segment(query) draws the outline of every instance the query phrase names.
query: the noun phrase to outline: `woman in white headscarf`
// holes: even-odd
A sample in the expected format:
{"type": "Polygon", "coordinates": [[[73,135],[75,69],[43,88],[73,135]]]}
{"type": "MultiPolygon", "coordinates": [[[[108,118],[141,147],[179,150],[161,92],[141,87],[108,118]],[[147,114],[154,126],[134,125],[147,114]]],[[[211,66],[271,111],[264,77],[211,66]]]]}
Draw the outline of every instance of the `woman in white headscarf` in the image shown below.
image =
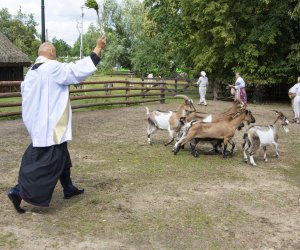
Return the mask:
{"type": "Polygon", "coordinates": [[[300,122],[300,77],[298,77],[297,82],[288,92],[290,98],[292,103],[292,106],[295,118],[295,122],[299,124],[300,122]]]}
{"type": "Polygon", "coordinates": [[[199,105],[203,105],[207,106],[206,99],[205,101],[206,90],[207,92],[208,78],[207,79],[206,75],[205,71],[201,71],[200,76],[197,82],[197,84],[199,87],[199,94],[200,96],[199,105]]]}

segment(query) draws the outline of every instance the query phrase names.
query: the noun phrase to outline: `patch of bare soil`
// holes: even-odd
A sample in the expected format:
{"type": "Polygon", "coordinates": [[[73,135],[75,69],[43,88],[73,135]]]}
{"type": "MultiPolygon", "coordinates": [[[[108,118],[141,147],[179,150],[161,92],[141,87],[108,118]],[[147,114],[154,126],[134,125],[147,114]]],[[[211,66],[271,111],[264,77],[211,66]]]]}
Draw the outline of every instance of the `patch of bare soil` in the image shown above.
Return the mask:
{"type": "MultiPolygon", "coordinates": [[[[289,135],[280,132],[279,146],[280,158],[276,159],[272,150],[268,149],[269,163],[263,162],[261,150],[256,157],[257,167],[251,167],[243,162],[241,147],[243,131],[237,132],[235,139],[237,146],[234,156],[225,160],[219,155],[201,155],[199,159],[194,158],[187,149],[183,150],[176,156],[172,155],[171,148],[162,146],[168,139],[167,133],[162,131],[153,135],[154,146],[147,145],[145,105],[89,112],[76,112],[73,117],[73,140],[69,145],[73,163],[73,178],[76,184],[86,188],[86,193],[81,197],[66,201],[61,198],[62,194],[59,184],[55,191],[50,209],[33,208],[27,204],[21,204],[29,211],[23,215],[16,214],[6,196],[6,191],[16,183],[20,159],[30,140],[21,120],[1,121],[0,166],[1,174],[0,191],[0,249],[300,249],[300,201],[299,148],[300,144],[299,125],[291,124],[289,135]]],[[[292,119],[291,108],[286,104],[263,105],[250,104],[249,109],[253,112],[258,124],[271,124],[276,119],[271,109],[278,109],[292,119]]],[[[210,113],[216,113],[224,111],[232,104],[228,102],[210,101],[208,106],[197,109],[210,113]]],[[[149,104],[149,109],[175,110],[178,104],[149,104]]],[[[200,144],[202,154],[210,146],[200,144]]]]}

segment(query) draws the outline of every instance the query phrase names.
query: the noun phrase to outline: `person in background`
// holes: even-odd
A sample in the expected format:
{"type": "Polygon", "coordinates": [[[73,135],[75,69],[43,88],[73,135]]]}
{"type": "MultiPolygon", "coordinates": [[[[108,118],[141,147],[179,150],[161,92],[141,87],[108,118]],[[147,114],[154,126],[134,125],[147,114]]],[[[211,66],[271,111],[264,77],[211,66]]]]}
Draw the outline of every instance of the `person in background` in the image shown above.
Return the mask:
{"type": "Polygon", "coordinates": [[[206,73],[205,71],[201,71],[200,76],[197,82],[197,84],[199,87],[199,94],[200,96],[199,105],[202,105],[207,106],[206,99],[205,99],[207,88],[208,82],[208,78],[206,77],[206,73]]]}
{"type": "Polygon", "coordinates": [[[56,60],[56,48],[49,42],[44,43],[39,47],[38,54],[39,55],[34,64],[28,71],[24,80],[21,84],[22,102],[22,118],[25,126],[31,138],[32,143],[28,147],[25,152],[22,159],[18,179],[18,184],[9,190],[7,194],[17,212],[24,213],[25,211],[20,205],[22,200],[33,205],[43,207],[48,207],[55,187],[59,179],[63,188],[64,198],[68,199],[72,197],[83,193],[85,189],[80,189],[74,186],[71,179],[71,169],[72,164],[66,142],[72,140],[72,112],[69,97],[69,84],[78,84],[97,70],[96,66],[100,61],[100,54],[102,50],[106,45],[106,41],[105,37],[101,37],[96,41],[96,45],[90,56],[72,63],[61,63],[56,60]]]}
{"type": "Polygon", "coordinates": [[[300,124],[300,77],[297,78],[297,83],[291,88],[289,89],[288,94],[290,98],[292,103],[292,107],[294,114],[294,121],[298,124],[300,124]]]}
{"type": "Polygon", "coordinates": [[[246,107],[247,105],[247,98],[246,89],[246,84],[243,78],[241,77],[239,72],[238,72],[236,73],[235,74],[236,80],[235,85],[229,85],[229,86],[233,92],[231,93],[235,93],[235,99],[240,100],[246,107]]]}

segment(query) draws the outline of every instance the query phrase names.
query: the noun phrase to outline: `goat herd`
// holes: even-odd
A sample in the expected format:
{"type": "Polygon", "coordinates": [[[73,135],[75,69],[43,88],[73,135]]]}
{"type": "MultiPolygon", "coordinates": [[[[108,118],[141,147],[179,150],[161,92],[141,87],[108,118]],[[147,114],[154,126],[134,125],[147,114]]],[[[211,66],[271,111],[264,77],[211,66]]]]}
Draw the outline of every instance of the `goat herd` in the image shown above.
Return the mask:
{"type": "MultiPolygon", "coordinates": [[[[146,107],[148,122],[147,130],[148,142],[152,146],[151,135],[158,130],[167,130],[171,139],[164,145],[166,146],[172,143],[176,137],[176,142],[172,151],[176,155],[189,141],[192,153],[195,157],[199,157],[199,153],[196,147],[198,142],[203,141],[211,143],[213,147],[212,151],[223,154],[223,158],[230,154],[232,157],[235,146],[233,139],[236,129],[240,130],[244,126],[244,122],[251,123],[255,123],[255,119],[250,110],[246,109],[245,105],[241,102],[237,100],[234,101],[230,109],[222,113],[213,115],[205,113],[197,112],[191,99],[184,95],[178,95],[174,97],[184,98],[184,102],[178,107],[177,111],[162,111],[156,110],[151,112],[146,107]],[[228,153],[227,149],[228,142],[232,147],[228,153]]],[[[252,166],[257,166],[253,157],[260,146],[264,151],[264,159],[267,163],[266,147],[270,145],[274,146],[276,155],[278,158],[278,131],[281,126],[285,132],[289,131],[287,127],[289,123],[288,119],[282,112],[274,110],[276,117],[274,124],[265,126],[257,125],[250,126],[244,134],[243,139],[243,151],[245,163],[249,159],[252,166]]]]}

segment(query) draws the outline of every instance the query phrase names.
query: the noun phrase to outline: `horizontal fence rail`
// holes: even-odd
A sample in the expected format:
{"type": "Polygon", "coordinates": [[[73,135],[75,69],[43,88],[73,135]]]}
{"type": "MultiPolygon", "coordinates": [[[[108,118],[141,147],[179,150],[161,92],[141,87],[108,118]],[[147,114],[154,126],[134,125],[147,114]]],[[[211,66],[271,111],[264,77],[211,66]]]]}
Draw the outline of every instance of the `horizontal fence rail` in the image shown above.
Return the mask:
{"type": "MultiPolygon", "coordinates": [[[[70,85],[70,98],[73,109],[87,108],[114,105],[124,105],[126,106],[152,102],[156,102],[165,103],[166,98],[171,98],[178,94],[198,93],[197,86],[188,79],[170,79],[155,78],[151,79],[143,79],[140,81],[136,81],[132,79],[122,80],[109,80],[85,81],[75,85],[70,85]]],[[[21,102],[20,81],[0,81],[0,117],[16,116],[21,115],[21,102]],[[10,91],[6,90],[10,87],[10,91]]]]}

